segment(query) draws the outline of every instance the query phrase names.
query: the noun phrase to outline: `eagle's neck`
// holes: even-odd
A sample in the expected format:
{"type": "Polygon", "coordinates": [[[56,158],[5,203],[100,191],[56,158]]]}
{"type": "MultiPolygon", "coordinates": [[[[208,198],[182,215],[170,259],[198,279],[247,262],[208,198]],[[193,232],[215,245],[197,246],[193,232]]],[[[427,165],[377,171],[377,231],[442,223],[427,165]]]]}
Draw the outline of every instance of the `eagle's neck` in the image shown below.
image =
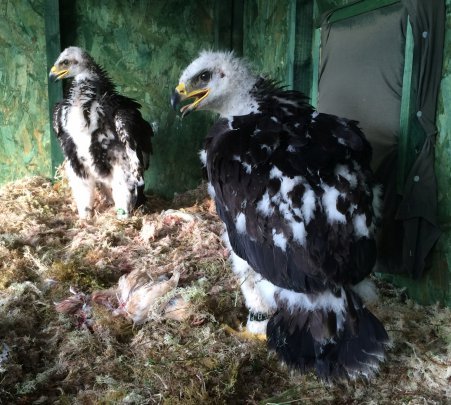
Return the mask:
{"type": "Polygon", "coordinates": [[[218,112],[222,118],[231,119],[235,116],[239,116],[248,115],[252,113],[258,113],[259,107],[257,100],[249,93],[243,93],[228,100],[227,104],[224,105],[218,112]]]}
{"type": "Polygon", "coordinates": [[[70,89],[70,97],[74,100],[79,100],[82,102],[99,98],[108,93],[112,94],[115,93],[115,86],[100,66],[94,64],[90,69],[75,76],[70,89]]]}
{"type": "Polygon", "coordinates": [[[224,118],[230,120],[235,116],[241,116],[259,112],[259,107],[258,102],[254,94],[252,94],[252,89],[257,79],[257,78],[250,75],[246,77],[241,77],[233,82],[230,87],[230,89],[225,97],[221,97],[216,103],[214,102],[210,104],[208,109],[218,112],[221,118],[224,118]]]}
{"type": "Polygon", "coordinates": [[[302,92],[286,90],[276,83],[261,77],[253,77],[236,84],[224,103],[215,111],[219,112],[220,116],[231,121],[234,116],[241,116],[258,113],[273,114],[286,114],[290,115],[309,114],[313,113],[313,107],[308,103],[308,99],[302,92]]]}

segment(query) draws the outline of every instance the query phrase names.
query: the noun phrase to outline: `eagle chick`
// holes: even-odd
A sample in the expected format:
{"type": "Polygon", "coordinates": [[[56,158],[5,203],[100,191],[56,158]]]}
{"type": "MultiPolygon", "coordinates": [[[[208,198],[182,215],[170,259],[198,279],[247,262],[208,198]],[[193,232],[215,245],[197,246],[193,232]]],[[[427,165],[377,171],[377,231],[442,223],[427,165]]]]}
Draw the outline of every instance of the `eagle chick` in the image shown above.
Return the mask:
{"type": "Polygon", "coordinates": [[[225,238],[231,249],[232,268],[239,278],[249,315],[247,323],[248,330],[255,333],[266,332],[268,345],[288,365],[303,372],[312,370],[325,380],[355,379],[362,376],[368,378],[374,375],[384,357],[388,336],[382,324],[366,307],[354,287],[365,279],[372,271],[376,258],[375,234],[380,205],[380,189],[374,182],[370,167],[371,147],[354,121],[316,112],[302,93],[282,89],[270,81],[254,75],[242,60],[229,53],[203,51],[183,72],[171,100],[174,109],[180,102],[190,100],[181,109],[183,116],[197,109],[212,110],[221,115],[206,137],[205,148],[200,154],[207,171],[210,192],[215,201],[218,214],[225,225],[225,238]]]}
{"type": "Polygon", "coordinates": [[[73,78],[66,97],[55,106],[53,113],[53,127],[61,145],[66,160],[65,167],[80,218],[85,219],[92,214],[95,186],[100,184],[113,198],[118,217],[127,218],[132,210],[145,202],[143,173],[149,167],[149,156],[152,152],[151,138],[153,134],[152,126],[143,119],[139,110],[142,106],[134,100],[118,94],[113,83],[103,68],[99,66],[87,52],[77,47],[68,47],[60,54],[50,72],[49,77],[56,80],[73,78]]]}

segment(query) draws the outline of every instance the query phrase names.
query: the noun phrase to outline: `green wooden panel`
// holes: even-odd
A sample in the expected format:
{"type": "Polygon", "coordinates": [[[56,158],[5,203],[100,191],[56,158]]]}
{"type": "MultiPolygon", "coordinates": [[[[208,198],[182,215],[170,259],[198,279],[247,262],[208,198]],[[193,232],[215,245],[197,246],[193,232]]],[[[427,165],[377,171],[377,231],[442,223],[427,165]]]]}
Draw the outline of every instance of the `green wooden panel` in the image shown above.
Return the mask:
{"type": "Polygon", "coordinates": [[[182,119],[170,108],[169,100],[171,92],[177,84],[182,70],[198,53],[202,49],[211,49],[215,45],[214,0],[200,0],[193,3],[179,0],[163,1],[150,1],[116,0],[99,2],[92,0],[77,0],[73,2],[61,1],[61,35],[63,46],[76,45],[86,49],[108,72],[122,94],[137,99],[143,106],[143,116],[152,123],[156,134],[153,141],[154,153],[149,170],[146,175],[147,189],[169,197],[174,194],[197,186],[201,178],[201,168],[197,153],[212,122],[212,116],[200,111],[182,119]]]}
{"type": "Polygon", "coordinates": [[[244,56],[251,61],[257,72],[269,76],[288,88],[297,89],[310,96],[312,79],[312,55],[313,1],[297,0],[269,1],[251,0],[244,3],[244,23],[243,42],[244,56]]]}
{"type": "Polygon", "coordinates": [[[311,92],[313,68],[313,63],[312,46],[314,29],[313,31],[314,2],[312,1],[296,0],[296,17],[294,23],[295,46],[294,55],[293,88],[300,91],[309,96],[310,96],[311,92]]]}
{"type": "MultiPolygon", "coordinates": [[[[46,42],[47,70],[48,73],[61,51],[60,34],[59,0],[47,0],[45,3],[45,28],[46,42]]],[[[64,158],[61,148],[54,132],[52,123],[53,117],[53,107],[57,101],[62,98],[62,84],[60,81],[53,83],[48,80],[48,99],[49,121],[49,130],[51,134],[51,158],[52,174],[54,177],[57,167],[63,162],[64,158]]]]}
{"type": "Polygon", "coordinates": [[[46,53],[44,25],[44,0],[19,0],[14,2],[10,1],[0,1],[0,184],[29,175],[51,176],[50,153],[50,135],[48,125],[46,53]]]}
{"type": "Polygon", "coordinates": [[[316,108],[318,103],[318,98],[319,76],[320,53],[321,33],[321,28],[315,28],[313,33],[312,50],[312,80],[310,96],[312,105],[316,108]]]}
{"type": "Polygon", "coordinates": [[[317,6],[318,10],[318,17],[324,14],[329,12],[333,9],[334,9],[352,4],[357,2],[360,0],[314,0],[317,6]]]}
{"type": "Polygon", "coordinates": [[[243,52],[243,2],[239,0],[214,0],[214,24],[215,48],[219,50],[233,50],[237,56],[242,56],[243,52]]]}
{"type": "Polygon", "coordinates": [[[296,37],[296,26],[297,4],[297,0],[290,0],[289,3],[287,13],[288,11],[288,26],[287,51],[287,64],[286,81],[289,88],[293,89],[294,85],[295,65],[296,37]]]}
{"type": "Polygon", "coordinates": [[[361,14],[369,12],[376,9],[394,4],[399,2],[399,0],[361,0],[354,3],[347,2],[343,2],[345,7],[341,8],[339,7],[333,14],[328,21],[331,23],[342,20],[347,18],[351,18],[361,14]]]}
{"type": "Polygon", "coordinates": [[[244,37],[243,52],[245,57],[251,61],[257,72],[268,76],[286,85],[291,85],[290,78],[289,55],[292,54],[292,48],[289,47],[290,39],[290,7],[293,3],[289,0],[272,1],[258,0],[250,0],[245,2],[244,7],[244,37]]]}

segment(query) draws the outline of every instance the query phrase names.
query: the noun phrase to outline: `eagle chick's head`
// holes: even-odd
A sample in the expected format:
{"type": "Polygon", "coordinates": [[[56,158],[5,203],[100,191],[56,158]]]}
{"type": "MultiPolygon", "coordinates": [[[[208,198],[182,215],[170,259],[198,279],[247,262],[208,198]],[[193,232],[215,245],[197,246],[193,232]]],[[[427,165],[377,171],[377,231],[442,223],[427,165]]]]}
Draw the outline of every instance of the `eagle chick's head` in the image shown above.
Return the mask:
{"type": "Polygon", "coordinates": [[[250,92],[257,79],[243,60],[234,56],[233,52],[220,52],[202,51],[199,56],[182,73],[180,80],[171,97],[171,103],[174,110],[180,102],[191,100],[180,109],[183,117],[195,109],[215,111],[224,117],[249,114],[258,110],[258,104],[250,92]]]}
{"type": "Polygon", "coordinates": [[[93,60],[89,54],[81,48],[72,46],[65,49],[58,57],[50,71],[49,78],[56,80],[75,77],[81,74],[85,74],[89,72],[91,67],[93,64],[93,60]]]}

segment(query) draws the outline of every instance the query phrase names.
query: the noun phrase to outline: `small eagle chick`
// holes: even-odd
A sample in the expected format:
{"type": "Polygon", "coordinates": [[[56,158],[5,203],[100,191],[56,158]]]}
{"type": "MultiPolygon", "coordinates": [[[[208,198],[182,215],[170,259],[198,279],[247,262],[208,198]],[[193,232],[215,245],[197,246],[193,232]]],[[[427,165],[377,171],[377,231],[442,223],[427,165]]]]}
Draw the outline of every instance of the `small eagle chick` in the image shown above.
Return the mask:
{"type": "Polygon", "coordinates": [[[65,167],[80,218],[84,219],[90,216],[93,208],[95,185],[101,185],[113,198],[118,217],[127,218],[132,210],[145,202],[143,174],[149,165],[149,156],[152,152],[151,138],[153,134],[152,126],[143,119],[139,110],[142,106],[134,100],[118,94],[113,83],[107,74],[93,59],[87,52],[77,47],[68,47],[60,54],[50,72],[49,77],[58,80],[68,78],[72,79],[66,97],[55,106],[53,113],[53,127],[61,145],[66,160],[65,167]]]}
{"type": "Polygon", "coordinates": [[[282,89],[273,82],[253,74],[243,61],[230,53],[204,51],[183,72],[171,100],[174,108],[181,102],[187,102],[181,109],[183,116],[197,109],[219,112],[220,117],[206,137],[205,148],[200,154],[207,171],[210,192],[215,201],[218,214],[225,225],[225,238],[231,249],[232,268],[239,278],[249,315],[246,328],[253,333],[266,333],[269,348],[275,351],[286,364],[302,372],[313,371],[326,380],[369,378],[375,374],[384,356],[388,336],[382,324],[365,306],[357,287],[372,271],[376,258],[375,234],[380,204],[380,189],[374,182],[370,167],[371,147],[354,121],[316,112],[302,93],[282,89]]]}

